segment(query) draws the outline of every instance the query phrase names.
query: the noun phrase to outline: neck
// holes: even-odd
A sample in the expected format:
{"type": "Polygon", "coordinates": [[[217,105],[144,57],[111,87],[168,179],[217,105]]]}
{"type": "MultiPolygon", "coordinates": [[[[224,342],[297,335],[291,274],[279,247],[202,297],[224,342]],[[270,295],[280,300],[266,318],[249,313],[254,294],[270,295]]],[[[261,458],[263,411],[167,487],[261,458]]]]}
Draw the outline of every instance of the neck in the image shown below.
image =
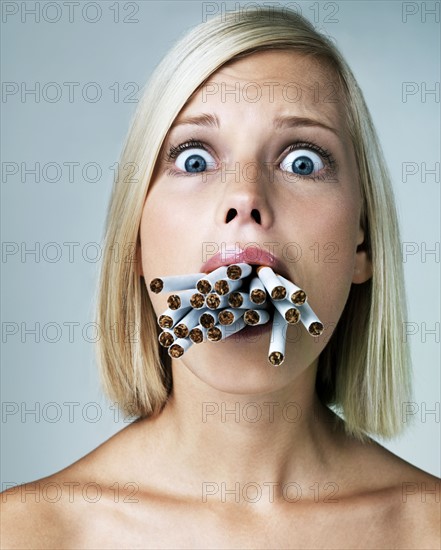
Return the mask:
{"type": "Polygon", "coordinates": [[[338,452],[339,422],[338,417],[320,402],[315,391],[317,362],[310,366],[297,376],[291,384],[271,393],[235,394],[219,391],[202,381],[181,363],[173,365],[173,391],[158,420],[161,433],[168,434],[173,455],[188,475],[217,484],[225,483],[228,487],[251,482],[284,484],[294,480],[312,484],[322,475],[328,474],[338,452]]]}

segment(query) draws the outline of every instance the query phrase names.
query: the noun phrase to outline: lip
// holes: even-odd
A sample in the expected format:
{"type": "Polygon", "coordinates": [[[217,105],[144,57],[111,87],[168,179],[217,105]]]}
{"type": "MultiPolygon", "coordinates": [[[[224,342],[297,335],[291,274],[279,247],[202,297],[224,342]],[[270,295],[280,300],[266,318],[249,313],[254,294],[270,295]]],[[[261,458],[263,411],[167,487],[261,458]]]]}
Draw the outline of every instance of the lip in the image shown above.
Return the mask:
{"type": "Polygon", "coordinates": [[[240,248],[226,252],[218,252],[200,267],[200,272],[207,273],[207,274],[222,266],[229,265],[235,263],[247,263],[251,265],[259,265],[271,267],[276,272],[288,278],[290,277],[282,261],[273,255],[259,247],[250,246],[243,250],[240,248]]]}

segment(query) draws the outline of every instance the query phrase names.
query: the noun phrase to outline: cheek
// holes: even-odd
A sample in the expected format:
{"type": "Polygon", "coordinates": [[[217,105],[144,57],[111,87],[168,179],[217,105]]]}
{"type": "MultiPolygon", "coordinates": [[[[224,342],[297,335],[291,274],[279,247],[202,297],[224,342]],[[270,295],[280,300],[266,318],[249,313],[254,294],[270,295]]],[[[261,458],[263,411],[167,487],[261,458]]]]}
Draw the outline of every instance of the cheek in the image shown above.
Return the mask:
{"type": "MultiPolygon", "coordinates": [[[[200,249],[200,230],[195,220],[199,219],[197,205],[187,197],[181,195],[178,199],[174,199],[172,194],[163,192],[159,187],[150,189],[144,206],[140,225],[141,257],[145,283],[149,290],[149,284],[152,279],[159,276],[174,275],[178,273],[188,273],[196,271],[202,263],[200,249]]],[[[161,313],[168,307],[163,294],[157,295],[148,291],[154,308],[157,313],[161,313]]]]}
{"type": "Polygon", "coordinates": [[[284,255],[285,260],[296,284],[303,287],[307,294],[311,306],[324,323],[336,323],[344,308],[352,282],[357,244],[359,221],[359,212],[358,203],[355,199],[343,200],[316,201],[307,203],[303,205],[292,224],[293,245],[290,252],[290,258],[284,255]]]}

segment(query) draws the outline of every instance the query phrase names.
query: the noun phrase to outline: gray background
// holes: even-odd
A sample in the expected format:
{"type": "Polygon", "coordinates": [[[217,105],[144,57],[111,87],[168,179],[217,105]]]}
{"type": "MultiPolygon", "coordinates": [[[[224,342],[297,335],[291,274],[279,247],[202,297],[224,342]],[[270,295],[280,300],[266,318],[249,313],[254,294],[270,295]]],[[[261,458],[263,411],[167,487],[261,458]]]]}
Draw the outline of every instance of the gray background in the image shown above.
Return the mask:
{"type": "MultiPolygon", "coordinates": [[[[70,23],[68,8],[59,2],[59,11],[40,1],[40,22],[35,22],[35,15],[25,16],[20,2],[2,2],[2,85],[31,87],[40,82],[40,93],[36,96],[3,93],[2,102],[2,399],[3,403],[1,481],[21,483],[46,476],[76,461],[126,425],[104,398],[99,386],[93,354],[93,331],[87,324],[93,322],[95,288],[99,262],[94,260],[102,237],[113,172],[110,168],[117,161],[136,102],[128,102],[130,81],[142,86],[167,50],[183,33],[203,19],[203,2],[173,1],[119,2],[119,22],[115,22],[115,2],[98,2],[102,13],[95,23],[89,21],[97,16],[93,6],[81,13],[87,3],[82,2],[70,23]],[[91,82],[96,82],[103,95],[97,103],[85,100],[81,91],[92,93],[91,82]],[[81,171],[87,163],[98,163],[102,172],[97,182],[92,167],[84,178],[81,171]],[[40,182],[23,170],[40,162],[40,182]],[[58,101],[49,102],[57,88],[44,86],[55,81],[63,93],[58,101]],[[72,183],[65,162],[79,163],[72,183]],[[65,82],[77,82],[72,103],[65,82]],[[56,178],[56,170],[49,163],[57,163],[63,169],[59,181],[48,181],[56,178]],[[26,330],[36,326],[40,341],[26,330]],[[139,10],[130,17],[138,23],[123,22],[135,9],[139,10]],[[39,245],[36,255],[23,253],[39,245]],[[4,173],[15,166],[18,174],[4,173]],[[19,13],[6,15],[6,9],[19,13]]],[[[405,250],[404,265],[409,302],[410,340],[415,374],[414,424],[402,438],[383,444],[395,453],[428,472],[439,475],[440,455],[439,412],[440,393],[439,358],[439,175],[423,174],[425,164],[431,170],[439,160],[439,1],[437,16],[425,12],[424,2],[297,2],[298,8],[322,30],[334,37],[356,74],[373,116],[392,173],[405,250]],[[402,89],[405,82],[417,92],[403,99],[402,89]],[[402,178],[405,165],[416,173],[402,178]],[[438,96],[424,92],[434,88],[437,81],[438,96]],[[437,255],[427,253],[437,247],[437,255]],[[437,327],[437,334],[426,332],[437,327]]],[[[220,10],[222,4],[211,2],[209,8],[220,10]]],[[[35,2],[26,2],[27,9],[35,7],[35,2]]],[[[436,3],[426,2],[426,10],[436,3]]],[[[225,3],[230,10],[236,3],[225,3]]]]}

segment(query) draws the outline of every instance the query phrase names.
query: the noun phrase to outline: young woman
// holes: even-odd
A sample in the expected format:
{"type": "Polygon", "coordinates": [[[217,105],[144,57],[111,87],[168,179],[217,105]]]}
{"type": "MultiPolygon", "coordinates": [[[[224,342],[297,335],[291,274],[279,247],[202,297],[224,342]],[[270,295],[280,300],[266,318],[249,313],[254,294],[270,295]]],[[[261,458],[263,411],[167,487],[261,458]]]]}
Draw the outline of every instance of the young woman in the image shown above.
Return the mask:
{"type": "Polygon", "coordinates": [[[410,392],[408,351],[400,336],[405,310],[397,221],[388,174],[367,107],[353,75],[334,45],[297,14],[284,10],[257,10],[217,17],[194,28],[168,53],[153,75],[134,118],[120,163],[131,170],[115,182],[107,223],[106,248],[101,277],[98,322],[108,329],[99,343],[99,358],[107,394],[138,419],[79,461],[50,477],[22,486],[5,500],[2,548],[437,548],[439,544],[439,480],[392,454],[369,437],[373,435],[391,437],[401,430],[401,403],[407,400],[410,392]],[[168,307],[164,295],[152,293],[148,284],[155,277],[213,271],[214,267],[242,261],[270,266],[306,290],[311,305],[326,328],[321,336],[311,337],[302,327],[290,326],[286,333],[286,359],[278,368],[267,363],[272,324],[247,329],[220,342],[194,345],[179,359],[172,359],[158,343],[157,317],[168,307]],[[26,491],[50,490],[51,485],[66,488],[55,503],[25,499],[26,491]],[[114,261],[113,243],[136,243],[136,261],[114,261]]]}

